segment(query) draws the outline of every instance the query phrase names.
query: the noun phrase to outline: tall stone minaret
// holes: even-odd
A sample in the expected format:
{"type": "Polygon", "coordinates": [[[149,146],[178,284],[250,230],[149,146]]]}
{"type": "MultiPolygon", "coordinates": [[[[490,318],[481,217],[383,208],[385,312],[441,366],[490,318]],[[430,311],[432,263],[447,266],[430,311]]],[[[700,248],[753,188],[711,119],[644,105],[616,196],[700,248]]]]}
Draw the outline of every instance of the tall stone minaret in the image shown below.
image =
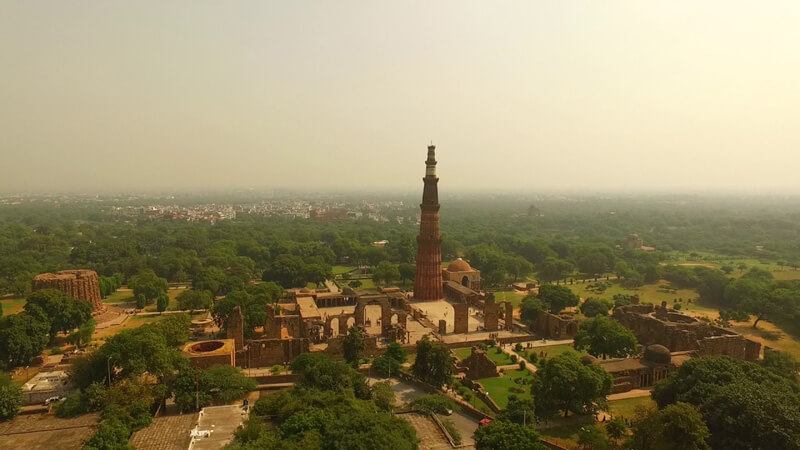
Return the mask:
{"type": "Polygon", "coordinates": [[[438,201],[438,189],[437,185],[439,180],[436,173],[435,145],[429,145],[426,163],[426,173],[423,179],[424,185],[421,207],[420,232],[417,239],[418,247],[416,262],[416,269],[413,296],[415,300],[438,300],[443,298],[443,283],[441,261],[441,238],[439,230],[439,213],[440,205],[438,201]]]}

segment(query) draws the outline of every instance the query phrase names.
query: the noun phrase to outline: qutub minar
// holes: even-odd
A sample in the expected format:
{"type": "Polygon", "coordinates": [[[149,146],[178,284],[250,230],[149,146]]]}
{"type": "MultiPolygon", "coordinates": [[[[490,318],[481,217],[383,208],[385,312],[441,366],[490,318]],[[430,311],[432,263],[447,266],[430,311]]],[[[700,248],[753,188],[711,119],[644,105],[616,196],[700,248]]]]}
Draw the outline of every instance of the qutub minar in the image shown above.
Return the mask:
{"type": "Polygon", "coordinates": [[[420,233],[417,238],[418,248],[416,260],[416,269],[413,296],[415,300],[439,300],[443,298],[443,287],[441,247],[441,238],[439,230],[439,213],[440,205],[438,199],[438,183],[439,179],[436,174],[435,145],[429,145],[426,163],[426,173],[423,179],[424,185],[421,207],[420,233]]]}

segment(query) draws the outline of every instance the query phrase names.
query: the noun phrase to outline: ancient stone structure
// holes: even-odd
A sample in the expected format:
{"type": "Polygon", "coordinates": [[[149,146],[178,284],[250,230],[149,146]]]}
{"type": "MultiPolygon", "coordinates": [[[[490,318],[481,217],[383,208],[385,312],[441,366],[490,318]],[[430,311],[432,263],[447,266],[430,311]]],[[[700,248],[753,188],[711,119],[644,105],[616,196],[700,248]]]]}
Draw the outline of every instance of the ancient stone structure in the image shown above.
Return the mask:
{"type": "Polygon", "coordinates": [[[423,179],[424,187],[421,207],[420,232],[417,238],[418,247],[414,288],[414,300],[439,300],[443,298],[443,282],[441,266],[441,238],[439,230],[439,213],[440,205],[438,201],[438,183],[439,179],[436,174],[435,146],[429,145],[426,163],[426,173],[423,179]]]}
{"type": "Polygon", "coordinates": [[[102,300],[99,285],[99,279],[97,273],[91,270],[66,270],[55,273],[45,273],[37,275],[34,279],[32,284],[33,290],[48,289],[56,289],[71,295],[73,298],[91,303],[95,314],[105,310],[105,305],[102,300]]]}
{"type": "Polygon", "coordinates": [[[185,345],[183,349],[183,354],[187,356],[191,364],[196,367],[203,369],[209,368],[214,365],[227,365],[236,366],[236,352],[234,339],[225,339],[223,340],[212,340],[196,342],[190,342],[185,345]]]}
{"type": "Polygon", "coordinates": [[[508,331],[513,331],[513,306],[510,302],[506,301],[501,303],[505,305],[505,312],[503,317],[504,319],[504,329],[508,331]]]}
{"type": "Polygon", "coordinates": [[[244,347],[244,320],[240,306],[234,307],[226,325],[226,335],[228,339],[234,340],[236,352],[240,350],[244,347]]]}
{"type": "Polygon", "coordinates": [[[487,331],[498,331],[499,315],[499,305],[495,302],[493,294],[486,297],[483,311],[484,317],[484,329],[487,331]]]}
{"type": "Polygon", "coordinates": [[[453,303],[454,313],[454,333],[458,334],[461,333],[468,333],[469,309],[469,305],[465,303],[453,303]]]}
{"type": "Polygon", "coordinates": [[[479,293],[454,281],[445,281],[444,284],[443,294],[448,301],[456,303],[466,303],[472,306],[478,306],[480,295],[479,293]]]}
{"type": "Polygon", "coordinates": [[[613,393],[627,392],[628,390],[650,387],[667,376],[691,358],[694,352],[688,351],[671,353],[667,348],[661,345],[655,344],[646,347],[643,357],[620,359],[598,360],[588,355],[582,357],[583,364],[598,364],[613,377],[613,393]]]}
{"type": "Polygon", "coordinates": [[[553,339],[572,339],[577,334],[578,328],[578,323],[575,318],[567,314],[556,315],[543,311],[538,314],[536,319],[534,332],[541,337],[553,339]]]}
{"type": "Polygon", "coordinates": [[[726,355],[740,360],[755,361],[760,357],[761,344],[729,330],[701,322],[694,318],[674,311],[669,311],[665,303],[658,307],[646,304],[620,306],[613,310],[613,317],[625,326],[633,331],[641,345],[659,344],[675,351],[694,351],[699,355],[726,355]]]}
{"type": "Polygon", "coordinates": [[[460,363],[459,368],[465,372],[466,378],[473,380],[498,376],[497,367],[495,363],[487,356],[485,351],[480,349],[477,347],[472,347],[470,356],[465,359],[460,363]]]}
{"type": "Polygon", "coordinates": [[[450,265],[442,271],[442,275],[445,282],[452,281],[461,285],[474,291],[480,291],[481,287],[481,282],[480,271],[471,267],[467,262],[460,258],[450,263],[450,265]]]}
{"type": "Polygon", "coordinates": [[[438,330],[439,334],[443,336],[443,335],[447,334],[447,321],[444,319],[440,319],[438,323],[438,330]]]}

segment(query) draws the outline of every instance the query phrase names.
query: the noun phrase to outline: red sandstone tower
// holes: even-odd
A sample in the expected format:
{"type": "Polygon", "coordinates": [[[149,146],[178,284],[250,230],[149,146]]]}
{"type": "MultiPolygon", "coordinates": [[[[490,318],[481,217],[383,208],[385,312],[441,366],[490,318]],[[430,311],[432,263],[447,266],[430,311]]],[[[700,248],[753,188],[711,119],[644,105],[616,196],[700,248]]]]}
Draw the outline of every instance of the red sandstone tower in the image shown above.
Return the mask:
{"type": "Polygon", "coordinates": [[[443,283],[441,261],[441,238],[439,230],[439,213],[440,205],[438,201],[438,178],[436,174],[435,146],[429,145],[426,163],[426,174],[423,179],[424,187],[421,207],[420,233],[417,239],[418,249],[416,260],[416,269],[414,289],[413,293],[416,300],[439,300],[443,298],[443,283]]]}

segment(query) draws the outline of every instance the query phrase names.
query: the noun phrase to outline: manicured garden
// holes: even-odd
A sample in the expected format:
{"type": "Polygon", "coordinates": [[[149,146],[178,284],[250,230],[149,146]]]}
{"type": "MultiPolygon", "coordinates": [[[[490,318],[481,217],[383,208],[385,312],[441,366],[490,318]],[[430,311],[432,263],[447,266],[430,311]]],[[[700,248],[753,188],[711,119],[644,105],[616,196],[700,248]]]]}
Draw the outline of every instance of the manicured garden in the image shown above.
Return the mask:
{"type": "Polygon", "coordinates": [[[490,397],[501,408],[505,408],[508,403],[508,397],[513,394],[522,397],[530,397],[530,385],[528,384],[533,375],[529,370],[506,370],[498,377],[485,378],[477,380],[483,386],[490,397]]]}

